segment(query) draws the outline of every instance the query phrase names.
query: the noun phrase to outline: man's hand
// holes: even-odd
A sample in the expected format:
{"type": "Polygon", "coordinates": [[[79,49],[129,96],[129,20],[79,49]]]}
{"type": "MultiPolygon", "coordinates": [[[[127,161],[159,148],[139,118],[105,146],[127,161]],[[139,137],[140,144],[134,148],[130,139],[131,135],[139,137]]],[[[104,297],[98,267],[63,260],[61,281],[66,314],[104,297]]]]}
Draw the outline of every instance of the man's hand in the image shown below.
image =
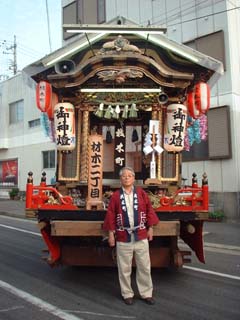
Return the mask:
{"type": "Polygon", "coordinates": [[[108,242],[110,247],[114,247],[115,245],[115,236],[113,231],[109,231],[108,242]]]}
{"type": "Polygon", "coordinates": [[[147,232],[148,240],[151,241],[153,240],[153,227],[149,227],[147,232]]]}

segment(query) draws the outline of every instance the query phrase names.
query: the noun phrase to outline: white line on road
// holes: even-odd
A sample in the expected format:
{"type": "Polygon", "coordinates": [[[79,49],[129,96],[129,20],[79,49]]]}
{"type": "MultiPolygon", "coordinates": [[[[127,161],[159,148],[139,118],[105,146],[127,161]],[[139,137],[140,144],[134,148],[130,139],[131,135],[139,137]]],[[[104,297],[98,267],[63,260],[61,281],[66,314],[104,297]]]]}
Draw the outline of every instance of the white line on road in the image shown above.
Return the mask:
{"type": "Polygon", "coordinates": [[[41,236],[41,234],[39,233],[34,232],[23,229],[18,228],[2,224],[0,224],[0,227],[2,227],[13,230],[18,231],[25,233],[32,234],[37,236],[41,236]]]}
{"type": "MultiPolygon", "coordinates": [[[[210,248],[211,249],[213,248],[217,250],[228,250],[234,252],[234,251],[239,252],[240,250],[240,246],[235,246],[231,245],[221,244],[214,243],[204,242],[204,249],[207,250],[210,248]]],[[[179,240],[178,242],[181,247],[184,248],[189,249],[189,246],[182,241],[184,240],[179,240]]]]}
{"type": "MultiPolygon", "coordinates": [[[[100,316],[116,318],[121,319],[134,319],[137,317],[133,316],[125,316],[109,314],[97,313],[85,311],[71,310],[64,310],[60,309],[53,305],[24,291],[17,288],[7,283],[0,280],[0,288],[1,288],[9,292],[14,295],[19,297],[29,303],[35,306],[64,320],[85,320],[82,318],[80,318],[73,315],[68,312],[75,313],[79,313],[92,315],[96,316],[100,316]]],[[[4,309],[0,310],[0,312],[12,311],[13,310],[18,309],[16,308],[11,308],[7,309],[4,309]]]]}
{"type": "Polygon", "coordinates": [[[204,250],[210,252],[219,253],[228,254],[226,255],[231,255],[240,256],[240,250],[238,249],[233,249],[235,250],[225,248],[211,247],[204,247],[204,250]]]}
{"type": "Polygon", "coordinates": [[[109,314],[99,313],[84,311],[79,311],[69,310],[65,310],[65,311],[73,313],[78,313],[91,315],[98,316],[108,317],[120,319],[136,319],[136,316],[124,316],[109,314]]]}
{"type": "Polygon", "coordinates": [[[31,304],[35,306],[64,320],[83,320],[83,319],[70,314],[60,309],[53,305],[46,302],[41,299],[34,296],[7,283],[0,280],[0,287],[5,290],[16,296],[17,296],[31,304]]]}
{"type": "Polygon", "coordinates": [[[14,310],[14,311],[19,309],[23,309],[25,307],[21,306],[15,306],[10,308],[4,309],[0,309],[0,313],[12,311],[14,310]]]}
{"type": "Polygon", "coordinates": [[[220,244],[214,243],[204,242],[204,247],[213,247],[221,249],[223,248],[224,249],[232,250],[236,250],[240,251],[240,247],[238,246],[230,245],[220,244]]]}
{"type": "Polygon", "coordinates": [[[215,275],[222,277],[228,278],[236,280],[240,280],[240,277],[238,276],[231,275],[223,273],[221,273],[209,270],[197,268],[196,267],[184,266],[183,267],[183,268],[188,269],[199,272],[215,275]]]}
{"type": "Polygon", "coordinates": [[[29,223],[36,224],[37,220],[36,219],[34,220],[25,219],[16,217],[9,216],[1,214],[1,211],[0,213],[0,217],[1,219],[5,219],[19,221],[26,223],[26,222],[29,223]]]}

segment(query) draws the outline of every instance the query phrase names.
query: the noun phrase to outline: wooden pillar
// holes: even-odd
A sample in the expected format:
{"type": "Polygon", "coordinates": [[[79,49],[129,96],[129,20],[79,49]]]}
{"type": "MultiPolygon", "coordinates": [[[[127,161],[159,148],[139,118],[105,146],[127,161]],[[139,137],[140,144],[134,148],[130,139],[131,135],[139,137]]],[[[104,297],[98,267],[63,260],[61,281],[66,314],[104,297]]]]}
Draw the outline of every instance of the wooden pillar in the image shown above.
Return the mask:
{"type": "Polygon", "coordinates": [[[83,182],[87,182],[88,174],[88,145],[89,125],[89,112],[90,111],[86,110],[84,112],[83,110],[82,125],[82,138],[80,162],[80,181],[83,182]]]}

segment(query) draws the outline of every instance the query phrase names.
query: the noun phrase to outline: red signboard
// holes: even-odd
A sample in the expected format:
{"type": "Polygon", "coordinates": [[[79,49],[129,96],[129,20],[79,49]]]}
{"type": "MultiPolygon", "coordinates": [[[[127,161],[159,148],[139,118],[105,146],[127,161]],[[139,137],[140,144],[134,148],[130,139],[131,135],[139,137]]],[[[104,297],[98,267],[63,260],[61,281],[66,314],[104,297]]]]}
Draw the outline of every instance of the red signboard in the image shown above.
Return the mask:
{"type": "Polygon", "coordinates": [[[18,160],[14,159],[16,160],[10,160],[0,161],[0,186],[3,187],[8,187],[17,186],[18,184],[18,160]]]}

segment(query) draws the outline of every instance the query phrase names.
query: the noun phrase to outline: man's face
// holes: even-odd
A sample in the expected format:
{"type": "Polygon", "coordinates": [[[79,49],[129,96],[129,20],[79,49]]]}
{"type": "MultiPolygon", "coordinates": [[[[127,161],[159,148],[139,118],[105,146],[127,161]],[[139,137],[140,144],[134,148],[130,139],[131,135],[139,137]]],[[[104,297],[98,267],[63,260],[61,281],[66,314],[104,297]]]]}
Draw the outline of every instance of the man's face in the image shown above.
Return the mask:
{"type": "Polygon", "coordinates": [[[135,180],[135,178],[132,172],[128,170],[124,170],[122,176],[120,178],[121,183],[124,188],[129,187],[133,185],[135,180]]]}

